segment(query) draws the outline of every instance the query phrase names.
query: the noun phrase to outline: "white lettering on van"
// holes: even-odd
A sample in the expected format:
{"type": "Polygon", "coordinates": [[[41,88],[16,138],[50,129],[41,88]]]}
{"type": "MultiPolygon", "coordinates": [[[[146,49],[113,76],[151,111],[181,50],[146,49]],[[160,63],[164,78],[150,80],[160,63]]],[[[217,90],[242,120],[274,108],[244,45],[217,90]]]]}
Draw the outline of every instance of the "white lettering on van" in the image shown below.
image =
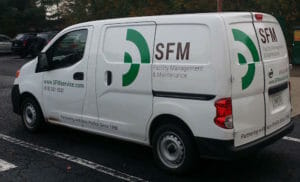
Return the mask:
{"type": "Polygon", "coordinates": [[[242,138],[240,139],[246,139],[250,137],[258,136],[260,133],[264,132],[265,128],[266,127],[262,127],[248,132],[246,133],[242,133],[240,137],[242,138]]]}
{"type": "Polygon", "coordinates": [[[277,127],[283,123],[287,121],[289,121],[290,117],[290,115],[289,114],[285,114],[287,115],[283,115],[285,116],[281,118],[276,120],[276,121],[273,122],[267,125],[267,130],[270,130],[272,128],[277,127]]]}
{"type": "Polygon", "coordinates": [[[156,45],[156,49],[155,58],[158,60],[164,60],[162,59],[168,60],[170,59],[170,55],[172,54],[176,54],[176,60],[189,60],[190,54],[190,42],[186,42],[183,47],[183,43],[179,42],[178,43],[170,42],[165,44],[163,43],[159,43],[156,45]]]}
{"type": "Polygon", "coordinates": [[[283,75],[285,76],[277,77],[276,77],[269,81],[270,86],[272,84],[276,84],[283,81],[287,81],[289,77],[288,75],[283,75]]]}
{"type": "Polygon", "coordinates": [[[119,130],[118,126],[112,124],[104,123],[100,121],[94,121],[86,119],[79,118],[75,118],[68,116],[60,115],[61,119],[70,124],[79,126],[84,127],[86,127],[96,129],[103,129],[108,130],[117,131],[119,130]]]}
{"type": "Polygon", "coordinates": [[[261,42],[265,44],[268,43],[272,42],[270,41],[274,42],[278,42],[278,41],[274,27],[267,27],[265,28],[259,28],[259,33],[261,37],[261,42]]]}
{"type": "Polygon", "coordinates": [[[155,64],[152,66],[153,70],[152,77],[154,78],[173,79],[187,79],[194,74],[198,72],[200,72],[204,70],[204,66],[200,65],[193,65],[189,66],[185,65],[165,65],[161,64],[155,65],[155,64]]]}

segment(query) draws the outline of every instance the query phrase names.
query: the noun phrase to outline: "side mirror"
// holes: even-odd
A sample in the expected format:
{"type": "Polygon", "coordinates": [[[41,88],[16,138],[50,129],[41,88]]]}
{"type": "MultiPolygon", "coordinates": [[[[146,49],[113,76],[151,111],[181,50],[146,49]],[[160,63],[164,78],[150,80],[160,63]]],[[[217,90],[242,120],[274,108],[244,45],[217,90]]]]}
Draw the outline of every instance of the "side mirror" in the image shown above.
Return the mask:
{"type": "Polygon", "coordinates": [[[40,53],[38,57],[38,61],[37,72],[45,71],[49,70],[49,66],[47,58],[47,55],[44,53],[40,53]]]}

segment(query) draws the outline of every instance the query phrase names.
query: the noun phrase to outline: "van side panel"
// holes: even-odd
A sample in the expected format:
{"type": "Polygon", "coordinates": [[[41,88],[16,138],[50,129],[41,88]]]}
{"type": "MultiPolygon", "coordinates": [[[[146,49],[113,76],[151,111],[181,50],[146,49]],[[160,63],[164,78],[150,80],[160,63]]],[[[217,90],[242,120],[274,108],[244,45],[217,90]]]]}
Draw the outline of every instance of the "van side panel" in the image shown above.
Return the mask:
{"type": "Polygon", "coordinates": [[[97,101],[99,117],[99,131],[113,135],[130,138],[141,141],[145,139],[145,135],[146,125],[151,116],[153,99],[152,92],[152,87],[151,66],[156,24],[153,22],[143,22],[139,21],[139,23],[128,23],[108,24],[103,26],[102,33],[100,38],[101,44],[98,50],[96,78],[96,83],[97,101]]]}
{"type": "MultiPolygon", "coordinates": [[[[86,79],[87,81],[86,86],[87,90],[86,95],[84,101],[82,118],[84,120],[96,123],[98,122],[98,113],[96,97],[96,82],[95,77],[96,73],[97,55],[98,45],[99,47],[100,41],[95,37],[100,37],[101,33],[101,26],[95,26],[94,32],[94,36],[92,40],[92,45],[90,49],[90,54],[87,66],[88,72],[87,70],[86,79]]],[[[90,128],[97,129],[92,126],[88,126],[90,128]]]]}
{"type": "MultiPolygon", "coordinates": [[[[178,117],[186,123],[192,131],[194,136],[202,138],[207,138],[225,140],[233,140],[233,130],[225,130],[219,127],[213,122],[216,115],[215,102],[218,99],[231,96],[230,67],[229,55],[225,44],[226,40],[226,33],[223,20],[219,15],[203,14],[199,15],[175,16],[163,16],[156,19],[157,27],[155,39],[154,56],[152,68],[153,94],[154,94],[153,113],[151,120],[162,114],[170,114],[178,117]]],[[[151,121],[148,125],[148,132],[151,125],[151,121]]]]}
{"type": "Polygon", "coordinates": [[[154,91],[160,91],[174,93],[178,93],[210,95],[216,91],[216,79],[212,65],[210,52],[211,46],[211,31],[207,25],[199,24],[162,24],[157,26],[155,41],[154,59],[152,68],[153,88],[154,91]]]}
{"type": "Polygon", "coordinates": [[[43,73],[39,73],[31,74],[35,72],[35,68],[37,64],[37,58],[35,58],[35,59],[29,62],[22,66],[22,70],[18,78],[15,80],[14,85],[19,84],[20,92],[20,94],[22,94],[26,92],[31,94],[36,98],[40,105],[42,109],[44,115],[47,117],[47,115],[45,115],[45,111],[43,102],[42,97],[43,92],[42,87],[43,77],[43,73]]]}

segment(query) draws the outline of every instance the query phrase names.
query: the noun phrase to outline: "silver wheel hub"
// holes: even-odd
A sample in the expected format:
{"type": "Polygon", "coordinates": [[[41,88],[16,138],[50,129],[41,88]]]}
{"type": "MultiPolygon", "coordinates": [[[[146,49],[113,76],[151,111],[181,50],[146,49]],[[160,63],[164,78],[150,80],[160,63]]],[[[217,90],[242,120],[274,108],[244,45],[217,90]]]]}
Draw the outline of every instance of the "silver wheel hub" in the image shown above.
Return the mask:
{"type": "Polygon", "coordinates": [[[36,112],[34,106],[32,104],[28,104],[25,108],[24,112],[23,113],[24,118],[26,123],[30,125],[31,125],[35,122],[36,118],[36,112]]]}
{"type": "Polygon", "coordinates": [[[172,168],[177,168],[182,165],[183,162],[185,158],[185,148],[182,141],[180,137],[174,133],[172,132],[167,132],[160,136],[158,143],[157,151],[159,156],[161,160],[167,167],[172,168]]]}

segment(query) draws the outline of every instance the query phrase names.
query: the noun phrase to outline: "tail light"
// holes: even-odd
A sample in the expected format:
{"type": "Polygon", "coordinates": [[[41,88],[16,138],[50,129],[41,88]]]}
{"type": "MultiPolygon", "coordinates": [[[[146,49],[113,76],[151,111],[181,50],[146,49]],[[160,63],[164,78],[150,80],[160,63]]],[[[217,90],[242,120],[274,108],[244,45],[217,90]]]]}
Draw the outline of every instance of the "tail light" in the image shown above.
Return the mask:
{"type": "Polygon", "coordinates": [[[263,14],[255,14],[255,17],[257,21],[262,21],[263,17],[263,14]]]}
{"type": "Polygon", "coordinates": [[[27,44],[27,40],[24,40],[23,43],[24,48],[27,44]]]}
{"type": "Polygon", "coordinates": [[[18,78],[20,74],[20,70],[17,70],[16,74],[16,78],[18,78]]]}
{"type": "Polygon", "coordinates": [[[215,124],[222,128],[227,129],[231,129],[233,128],[232,113],[232,103],[231,98],[224,98],[215,102],[216,112],[216,116],[214,120],[215,124]]]}

